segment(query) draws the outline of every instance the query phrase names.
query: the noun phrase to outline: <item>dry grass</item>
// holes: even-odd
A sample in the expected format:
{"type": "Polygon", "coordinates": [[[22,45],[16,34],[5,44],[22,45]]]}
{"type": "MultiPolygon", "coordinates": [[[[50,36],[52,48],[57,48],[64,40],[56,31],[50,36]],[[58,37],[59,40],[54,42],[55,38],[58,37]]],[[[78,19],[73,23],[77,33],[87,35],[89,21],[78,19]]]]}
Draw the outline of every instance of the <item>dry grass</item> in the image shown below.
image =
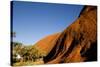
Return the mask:
{"type": "Polygon", "coordinates": [[[37,65],[44,64],[44,62],[43,61],[39,61],[31,62],[33,61],[28,61],[26,62],[18,62],[13,65],[14,67],[17,66],[28,66],[37,65]]]}

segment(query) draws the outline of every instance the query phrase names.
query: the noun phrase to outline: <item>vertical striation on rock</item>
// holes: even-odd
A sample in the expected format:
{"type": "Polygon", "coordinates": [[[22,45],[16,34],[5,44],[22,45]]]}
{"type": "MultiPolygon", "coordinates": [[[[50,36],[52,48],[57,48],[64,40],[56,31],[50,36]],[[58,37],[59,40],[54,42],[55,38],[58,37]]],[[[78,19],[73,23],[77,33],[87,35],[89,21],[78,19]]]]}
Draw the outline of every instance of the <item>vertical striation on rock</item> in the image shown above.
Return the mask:
{"type": "MultiPolygon", "coordinates": [[[[51,42],[50,42],[45,39],[48,39],[48,37],[42,40],[41,42],[45,43],[45,45],[39,48],[41,49],[46,46],[47,47],[49,48],[47,50],[46,48],[47,54],[46,58],[45,56],[44,58],[44,62],[48,64],[64,63],[75,62],[79,62],[92,61],[96,61],[97,59],[97,7],[95,6],[85,6],[81,12],[77,20],[74,22],[62,32],[61,33],[60,32],[58,37],[56,36],[59,34],[55,34],[54,33],[52,40],[51,38],[51,42]],[[45,42],[47,41],[48,43],[45,42]]],[[[38,46],[42,44],[37,44],[39,43],[35,44],[38,46]]]]}

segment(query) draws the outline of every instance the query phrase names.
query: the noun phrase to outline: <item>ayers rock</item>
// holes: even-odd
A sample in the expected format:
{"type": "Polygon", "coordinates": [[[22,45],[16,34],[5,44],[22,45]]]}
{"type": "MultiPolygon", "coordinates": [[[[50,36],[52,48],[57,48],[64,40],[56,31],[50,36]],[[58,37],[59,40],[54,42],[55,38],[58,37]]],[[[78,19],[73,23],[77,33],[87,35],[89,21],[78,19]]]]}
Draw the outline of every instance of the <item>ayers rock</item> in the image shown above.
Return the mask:
{"type": "Polygon", "coordinates": [[[80,13],[79,17],[77,18],[75,22],[74,22],[68,27],[63,31],[59,33],[51,35],[48,36],[42,39],[38,42],[37,42],[35,46],[36,46],[40,49],[44,51],[46,51],[46,57],[44,57],[44,61],[46,64],[50,64],[65,63],[79,62],[92,61],[97,61],[97,7],[95,6],[84,6],[84,7],[80,13]]]}

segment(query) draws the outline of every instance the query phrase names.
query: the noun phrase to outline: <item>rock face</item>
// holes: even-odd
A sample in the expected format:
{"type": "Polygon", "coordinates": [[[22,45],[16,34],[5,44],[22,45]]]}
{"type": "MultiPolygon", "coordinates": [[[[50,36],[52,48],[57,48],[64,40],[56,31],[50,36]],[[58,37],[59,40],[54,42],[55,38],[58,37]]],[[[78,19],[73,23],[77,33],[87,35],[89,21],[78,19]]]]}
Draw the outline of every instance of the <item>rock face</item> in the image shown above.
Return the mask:
{"type": "Polygon", "coordinates": [[[46,54],[48,54],[54,46],[54,44],[60,35],[60,33],[55,33],[57,34],[54,34],[47,36],[36,43],[36,45],[35,45],[38,49],[46,52],[46,54]]]}
{"type": "Polygon", "coordinates": [[[41,49],[45,51],[46,51],[47,55],[48,56],[44,57],[44,62],[48,64],[66,63],[73,62],[79,62],[92,61],[96,61],[97,59],[97,7],[95,6],[85,6],[81,12],[77,20],[74,22],[62,32],[57,34],[51,35],[39,41],[36,45],[37,46],[41,49]]]}

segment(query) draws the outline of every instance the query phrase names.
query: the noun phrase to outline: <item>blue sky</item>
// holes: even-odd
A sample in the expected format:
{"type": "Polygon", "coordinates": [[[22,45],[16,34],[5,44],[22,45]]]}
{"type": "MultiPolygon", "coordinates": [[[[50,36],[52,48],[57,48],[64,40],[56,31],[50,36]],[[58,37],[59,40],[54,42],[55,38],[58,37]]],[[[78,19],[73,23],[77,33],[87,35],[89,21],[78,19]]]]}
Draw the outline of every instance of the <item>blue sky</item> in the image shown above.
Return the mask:
{"type": "Polygon", "coordinates": [[[16,37],[12,40],[19,42],[21,42],[26,45],[32,45],[34,44],[41,39],[48,35],[59,32],[63,31],[65,28],[69,26],[72,22],[76,20],[79,14],[83,7],[82,5],[76,5],[60,4],[53,4],[45,3],[31,2],[15,1],[13,1],[13,17],[12,15],[13,19],[13,31],[16,32],[16,37]]]}

